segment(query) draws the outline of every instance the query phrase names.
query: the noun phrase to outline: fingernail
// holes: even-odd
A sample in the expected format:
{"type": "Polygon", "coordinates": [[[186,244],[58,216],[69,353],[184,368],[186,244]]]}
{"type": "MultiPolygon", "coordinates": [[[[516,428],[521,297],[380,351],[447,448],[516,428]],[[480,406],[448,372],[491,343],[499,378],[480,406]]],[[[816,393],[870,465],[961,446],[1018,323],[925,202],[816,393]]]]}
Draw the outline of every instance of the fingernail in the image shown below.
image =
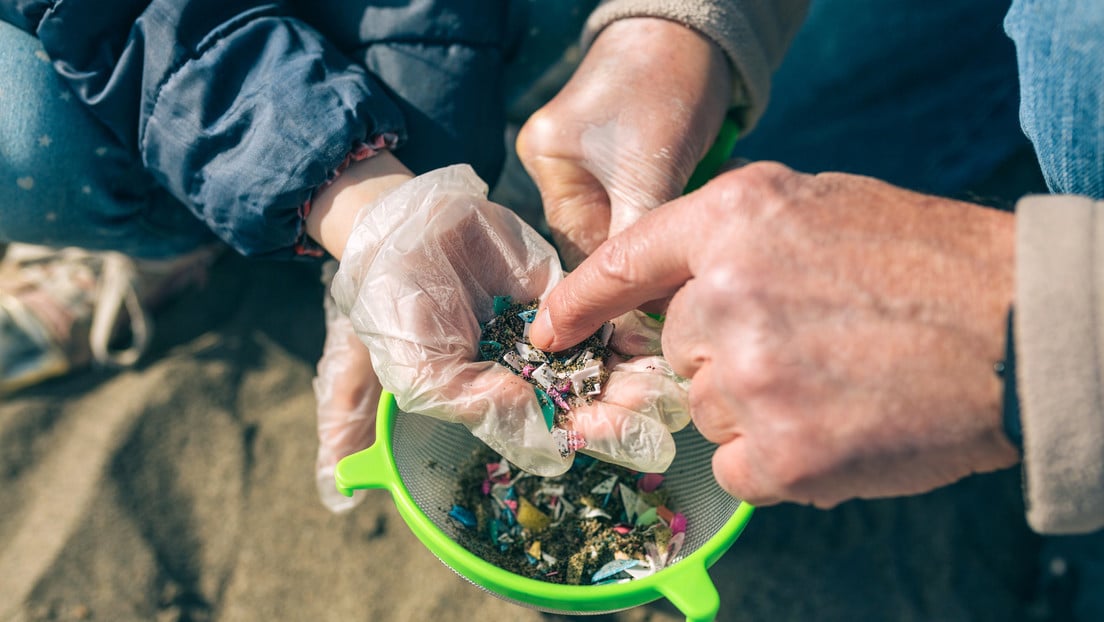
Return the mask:
{"type": "Polygon", "coordinates": [[[534,346],[540,349],[547,350],[554,340],[555,337],[548,311],[542,308],[537,314],[530,328],[530,340],[534,346]]]}

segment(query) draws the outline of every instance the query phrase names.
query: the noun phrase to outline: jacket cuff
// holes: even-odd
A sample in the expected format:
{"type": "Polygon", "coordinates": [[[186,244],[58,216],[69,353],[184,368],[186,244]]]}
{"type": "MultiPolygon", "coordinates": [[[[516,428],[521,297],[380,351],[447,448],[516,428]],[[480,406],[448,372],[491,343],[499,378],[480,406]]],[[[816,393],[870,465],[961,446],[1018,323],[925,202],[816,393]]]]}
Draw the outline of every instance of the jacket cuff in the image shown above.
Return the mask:
{"type": "Polygon", "coordinates": [[[744,133],[750,130],[762,115],[769,96],[771,73],[778,67],[789,44],[804,18],[808,3],[804,0],[790,0],[786,2],[771,2],[764,0],[739,0],[734,2],[681,0],[673,2],[665,0],[605,0],[590,16],[584,28],[582,43],[585,50],[606,26],[618,20],[636,17],[652,17],[670,20],[702,33],[723,50],[733,69],[733,91],[731,105],[736,112],[735,117],[744,133]]]}
{"type": "Polygon", "coordinates": [[[1104,403],[1100,393],[1104,383],[1102,356],[1104,348],[1104,302],[1097,298],[1104,294],[1104,268],[1099,258],[1104,256],[1104,203],[1073,196],[1035,196],[1022,199],[1017,205],[1015,350],[1024,444],[1024,469],[1028,523],[1039,533],[1084,533],[1104,526],[1104,403]]]}
{"type": "Polygon", "coordinates": [[[405,140],[404,120],[398,108],[369,75],[304,25],[292,20],[256,20],[222,36],[218,45],[203,49],[199,55],[186,61],[159,86],[138,144],[146,167],[220,237],[244,256],[291,259],[303,257],[302,209],[315,189],[326,183],[360,144],[374,145],[384,137],[391,148],[405,140]],[[218,101],[212,93],[211,84],[228,84],[227,99],[218,101]],[[248,58],[256,70],[242,64],[248,58]]]}

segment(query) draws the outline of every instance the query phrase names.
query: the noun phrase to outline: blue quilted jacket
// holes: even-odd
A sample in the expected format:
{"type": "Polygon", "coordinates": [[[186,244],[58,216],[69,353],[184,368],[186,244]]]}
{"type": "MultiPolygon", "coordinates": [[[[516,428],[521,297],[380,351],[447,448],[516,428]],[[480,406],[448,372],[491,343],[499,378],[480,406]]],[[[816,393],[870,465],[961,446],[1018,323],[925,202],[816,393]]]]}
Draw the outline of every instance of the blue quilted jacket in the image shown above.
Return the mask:
{"type": "Polygon", "coordinates": [[[509,20],[507,0],[295,0],[283,3],[247,0],[0,0],[0,18],[38,36],[57,70],[79,97],[153,175],[220,237],[242,253],[250,256],[295,257],[303,239],[301,209],[314,189],[326,182],[359,145],[396,140],[396,155],[416,173],[458,162],[469,162],[490,183],[496,178],[503,159],[502,68],[509,20]]]}

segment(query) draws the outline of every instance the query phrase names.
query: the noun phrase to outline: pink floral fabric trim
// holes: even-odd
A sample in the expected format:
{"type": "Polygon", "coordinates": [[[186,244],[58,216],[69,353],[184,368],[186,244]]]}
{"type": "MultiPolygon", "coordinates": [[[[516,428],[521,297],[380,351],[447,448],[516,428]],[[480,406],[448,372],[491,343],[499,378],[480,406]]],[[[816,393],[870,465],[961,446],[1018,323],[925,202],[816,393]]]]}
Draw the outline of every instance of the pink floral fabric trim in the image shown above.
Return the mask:
{"type": "Polygon", "coordinates": [[[364,160],[377,154],[381,151],[392,149],[398,143],[398,134],[389,132],[378,134],[367,142],[358,142],[354,144],[344,159],[331,173],[327,180],[317,187],[298,210],[299,221],[299,234],[294,249],[297,255],[313,257],[323,257],[327,252],[306,234],[305,221],[311,210],[313,195],[331,185],[352,163],[364,160]]]}

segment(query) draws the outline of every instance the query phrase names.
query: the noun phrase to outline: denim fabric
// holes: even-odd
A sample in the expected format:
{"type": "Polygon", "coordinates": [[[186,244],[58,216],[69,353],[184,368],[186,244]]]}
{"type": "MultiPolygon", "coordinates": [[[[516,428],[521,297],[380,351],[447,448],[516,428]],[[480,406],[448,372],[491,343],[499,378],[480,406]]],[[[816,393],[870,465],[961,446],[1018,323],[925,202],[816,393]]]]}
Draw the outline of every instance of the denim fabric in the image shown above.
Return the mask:
{"type": "Polygon", "coordinates": [[[753,160],[777,160],[804,172],[841,171],[874,176],[906,188],[941,194],[956,194],[989,173],[1016,152],[1029,147],[1018,123],[1018,87],[1015,49],[1001,27],[1009,0],[966,0],[931,2],[924,0],[820,0],[812,3],[808,17],[774,78],[767,111],[756,127],[737,143],[735,155],[753,160]]]}
{"type": "Polygon", "coordinates": [[[1019,60],[1022,104],[1020,114],[1024,131],[1033,143],[1047,183],[1053,192],[1085,195],[1104,200],[1104,3],[1097,0],[1016,0],[1008,14],[1004,24],[1009,36],[1015,41],[1019,60]]]}
{"type": "Polygon", "coordinates": [[[57,76],[37,39],[5,22],[0,22],[0,131],[0,241],[81,247],[96,250],[116,250],[144,258],[161,258],[181,254],[213,239],[213,235],[194,215],[168,195],[102,125],[98,123],[57,76]]]}

